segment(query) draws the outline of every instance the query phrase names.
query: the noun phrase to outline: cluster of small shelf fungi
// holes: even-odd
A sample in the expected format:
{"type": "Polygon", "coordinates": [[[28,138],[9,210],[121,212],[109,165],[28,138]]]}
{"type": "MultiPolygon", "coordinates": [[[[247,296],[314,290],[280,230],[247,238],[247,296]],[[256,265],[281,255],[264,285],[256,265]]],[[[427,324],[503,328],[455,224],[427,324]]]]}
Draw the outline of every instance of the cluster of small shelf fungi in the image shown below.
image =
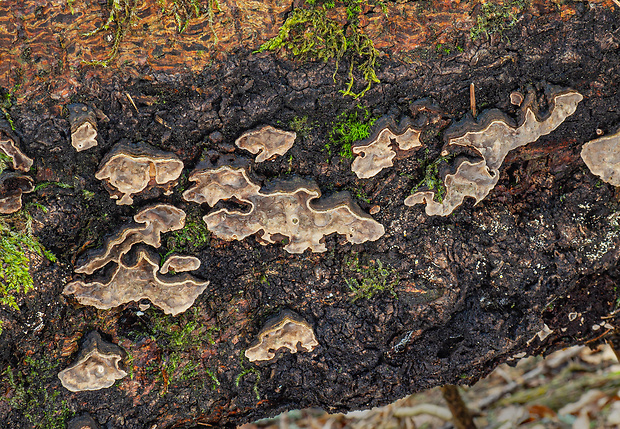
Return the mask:
{"type": "MultiPolygon", "coordinates": [[[[202,218],[214,236],[227,240],[241,240],[258,232],[261,244],[275,243],[275,236],[285,236],[288,240],[283,249],[290,253],[325,252],[323,237],[335,232],[344,235],[350,243],[361,243],[378,239],[386,232],[383,226],[361,210],[348,193],[339,193],[323,198],[316,182],[293,177],[266,184],[257,183],[249,174],[250,160],[230,155],[208,153],[188,177],[194,184],[181,195],[186,201],[215,207],[218,202],[233,199],[247,204],[251,208],[246,212],[221,208],[212,211],[202,218]]],[[[209,283],[188,273],[200,268],[200,260],[192,255],[171,254],[162,264],[155,250],[161,246],[161,234],[184,228],[185,212],[173,206],[159,203],[138,210],[132,223],[123,226],[106,240],[102,248],[86,252],[76,264],[75,272],[83,276],[67,284],[62,293],[72,296],[81,304],[109,310],[132,301],[148,300],[168,314],[177,315],[191,307],[197,297],[209,287],[209,283]]],[[[407,206],[425,203],[427,215],[448,215],[469,196],[480,203],[497,184],[500,168],[509,151],[532,142],[556,129],[566,118],[574,113],[583,97],[575,91],[551,88],[548,97],[550,109],[543,115],[536,107],[534,94],[518,97],[521,112],[519,124],[497,109],[483,112],[476,120],[469,115],[446,130],[442,155],[455,155],[443,177],[446,193],[441,202],[435,200],[435,190],[421,189],[404,199],[407,206]]],[[[95,178],[102,180],[117,204],[132,204],[134,196],[154,186],[170,195],[185,166],[175,154],[156,149],[145,143],[121,143],[115,145],[103,159],[95,178]]],[[[391,116],[378,120],[370,137],[354,145],[352,170],[360,179],[370,178],[392,165],[397,152],[412,152],[423,147],[420,137],[425,127],[415,128],[408,117],[397,123],[391,116]]],[[[86,335],[75,363],[58,374],[64,387],[72,391],[95,390],[108,387],[127,374],[122,368],[124,353],[119,346],[105,342],[96,331],[86,335]]],[[[300,348],[309,352],[319,345],[312,328],[301,316],[289,310],[282,310],[275,318],[267,322],[245,354],[251,362],[274,359],[278,349],[285,348],[294,353],[300,348]]],[[[19,150],[19,140],[6,123],[0,122],[0,151],[11,159],[13,171],[0,174],[0,213],[11,213],[21,209],[21,194],[33,191],[33,180],[25,174],[33,162],[19,150]]],[[[620,186],[620,132],[591,141],[583,145],[582,158],[593,173],[615,186],[620,186]]],[[[261,162],[286,153],[294,144],[296,134],[263,125],[244,134],[235,141],[238,147],[257,155],[253,162],[261,162]]],[[[78,152],[97,146],[97,116],[92,108],[82,104],[68,105],[72,144],[78,152]]]]}

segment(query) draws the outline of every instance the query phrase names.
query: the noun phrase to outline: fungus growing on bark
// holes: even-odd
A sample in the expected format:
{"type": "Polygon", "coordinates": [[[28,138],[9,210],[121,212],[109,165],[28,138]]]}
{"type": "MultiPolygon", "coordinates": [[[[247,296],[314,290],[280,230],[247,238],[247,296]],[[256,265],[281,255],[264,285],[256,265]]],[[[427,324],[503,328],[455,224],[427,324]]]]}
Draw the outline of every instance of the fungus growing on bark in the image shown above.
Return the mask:
{"type": "Polygon", "coordinates": [[[277,235],[287,237],[289,242],[283,248],[290,253],[301,253],[308,248],[315,252],[323,252],[327,250],[323,241],[324,236],[335,232],[345,235],[348,241],[355,244],[376,240],[384,234],[384,227],[362,211],[352,200],[347,192],[342,192],[320,200],[321,193],[315,182],[296,178],[274,182],[263,190],[248,178],[246,170],[241,167],[222,166],[215,169],[209,169],[193,172],[190,178],[198,183],[184,194],[187,201],[206,202],[212,206],[218,201],[234,197],[252,207],[248,212],[224,209],[218,210],[203,217],[208,227],[217,237],[227,240],[241,240],[252,234],[262,231],[261,239],[267,243],[274,243],[277,235]]]}
{"type": "Polygon", "coordinates": [[[92,108],[82,103],[68,105],[70,127],[71,131],[71,145],[79,152],[97,146],[97,127],[96,114],[92,108]]]}
{"type": "Polygon", "coordinates": [[[313,329],[303,318],[289,310],[283,310],[279,315],[268,321],[258,334],[258,338],[254,344],[244,352],[250,362],[270,360],[276,356],[275,352],[281,348],[285,347],[292,353],[297,353],[299,345],[303,351],[310,352],[319,344],[314,334],[313,329]]]}
{"type": "Polygon", "coordinates": [[[100,427],[96,421],[87,413],[84,413],[71,419],[67,424],[67,429],[100,429],[100,427]]]}
{"type": "Polygon", "coordinates": [[[63,386],[72,392],[96,390],[111,387],[117,379],[121,379],[128,374],[118,366],[126,353],[117,345],[104,341],[98,332],[94,331],[87,335],[76,360],[70,367],[60,372],[58,376],[63,386]]]}
{"type": "Polygon", "coordinates": [[[382,169],[394,166],[392,161],[396,155],[396,153],[391,146],[395,143],[399,150],[405,151],[414,149],[422,146],[420,139],[421,130],[415,130],[408,119],[404,119],[399,125],[396,125],[392,117],[387,116],[378,120],[374,127],[374,131],[368,138],[353,145],[352,150],[354,154],[363,154],[354,159],[351,168],[358,178],[369,178],[374,176],[379,173],[382,169]]]}
{"type": "Polygon", "coordinates": [[[158,274],[160,258],[158,254],[144,246],[138,246],[120,259],[118,263],[113,269],[109,279],[99,278],[88,281],[77,280],[67,284],[62,293],[66,295],[73,295],[80,304],[93,306],[99,309],[110,309],[132,301],[139,301],[143,299],[148,299],[167,314],[177,315],[187,310],[207,287],[209,282],[202,282],[187,273],[163,276],[158,274]]]}
{"type": "Polygon", "coordinates": [[[201,266],[201,261],[197,258],[193,256],[187,256],[183,255],[171,254],[165,261],[160,269],[160,273],[166,274],[170,271],[177,273],[197,270],[201,266]]]}
{"type": "Polygon", "coordinates": [[[614,186],[620,186],[620,130],[615,134],[599,138],[585,143],[581,152],[581,156],[585,163],[593,174],[600,177],[603,181],[614,186]]]}
{"type": "Polygon", "coordinates": [[[32,192],[34,189],[34,184],[32,179],[28,176],[13,172],[0,174],[0,214],[7,214],[14,213],[20,210],[22,206],[22,194],[32,192]]]}
{"type": "Polygon", "coordinates": [[[247,150],[253,154],[258,154],[255,159],[257,163],[265,161],[276,155],[283,155],[292,147],[296,137],[296,133],[280,130],[268,125],[246,132],[234,142],[239,148],[247,150]]]}
{"type": "Polygon", "coordinates": [[[113,148],[103,159],[99,170],[95,175],[97,179],[105,181],[112,188],[110,192],[112,198],[118,198],[117,192],[122,196],[116,203],[120,205],[133,203],[132,195],[138,194],[149,186],[160,186],[167,185],[166,193],[170,193],[170,189],[183,170],[183,163],[175,154],[158,150],[145,143],[132,144],[118,143],[113,148]]]}
{"type": "Polygon", "coordinates": [[[446,196],[439,202],[434,201],[435,192],[430,190],[417,192],[406,199],[404,203],[408,206],[426,202],[426,214],[447,216],[464,201],[464,197],[473,197],[477,203],[484,199],[495,186],[499,178],[499,170],[509,151],[535,141],[541,136],[546,135],[553,131],[569,116],[575,112],[578,104],[583,98],[580,94],[574,91],[557,91],[551,95],[550,109],[547,115],[539,116],[534,106],[535,95],[530,92],[522,105],[523,120],[518,126],[504,113],[496,109],[484,112],[477,122],[469,116],[459,123],[451,127],[446,133],[447,144],[444,148],[442,155],[447,155],[450,149],[454,149],[458,146],[466,147],[473,150],[483,158],[479,161],[472,162],[461,156],[455,162],[455,173],[445,175],[446,196]]]}
{"type": "Polygon", "coordinates": [[[28,172],[33,164],[33,160],[25,155],[19,148],[19,138],[13,133],[9,124],[6,120],[0,118],[0,151],[12,159],[12,169],[24,172],[28,172]]]}
{"type": "Polygon", "coordinates": [[[110,262],[118,263],[134,244],[144,243],[159,249],[161,245],[161,233],[182,229],[185,224],[185,212],[173,206],[164,204],[158,204],[141,210],[134,217],[135,223],[124,226],[115,234],[107,239],[103,247],[87,253],[81,260],[74,271],[78,273],[91,274],[98,269],[103,267],[110,262]]]}

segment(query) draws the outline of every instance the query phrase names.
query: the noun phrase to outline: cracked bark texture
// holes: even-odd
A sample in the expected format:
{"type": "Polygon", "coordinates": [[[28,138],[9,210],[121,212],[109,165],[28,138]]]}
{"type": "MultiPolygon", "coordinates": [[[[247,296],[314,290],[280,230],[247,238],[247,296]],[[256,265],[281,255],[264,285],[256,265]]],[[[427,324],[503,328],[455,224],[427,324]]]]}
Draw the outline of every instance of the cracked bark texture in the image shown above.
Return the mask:
{"type": "MultiPolygon", "coordinates": [[[[335,412],[382,405],[418,390],[445,384],[471,384],[517,354],[541,354],[569,345],[594,341],[615,325],[620,235],[617,191],[591,174],[579,156],[581,146],[601,132],[611,134],[620,124],[620,52],[620,10],[610,1],[559,5],[536,1],[503,36],[472,42],[468,32],[476,15],[476,2],[428,2],[426,11],[416,2],[388,3],[388,18],[375,9],[365,11],[362,26],[383,52],[377,83],[359,102],[377,117],[387,114],[418,116],[411,103],[429,97],[440,110],[433,126],[421,136],[428,153],[398,153],[393,166],[370,179],[357,179],[347,160],[324,150],[334,120],[358,102],[338,94],[347,80],[345,65],[332,81],[335,65],[303,61],[250,52],[276,32],[293,3],[220,1],[222,11],[215,16],[216,45],[206,19],[193,20],[185,34],[177,34],[174,20],[162,14],[155,1],[139,2],[138,15],[143,21],[133,26],[112,66],[105,69],[82,65],[80,61],[104,57],[110,46],[103,33],[86,39],[78,35],[105,21],[107,11],[101,3],[75,0],[73,16],[64,1],[15,1],[0,4],[0,86],[14,94],[8,110],[25,153],[34,159],[34,181],[66,183],[68,188],[49,185],[23,198],[47,207],[47,212],[32,208],[36,237],[59,257],[56,264],[33,257],[31,263],[36,289],[19,299],[20,312],[1,307],[0,363],[2,392],[0,419],[15,428],[46,427],[48,419],[35,414],[45,410],[60,419],[87,411],[105,428],[193,427],[199,423],[227,427],[294,408],[314,406],[335,412]],[[336,235],[326,237],[327,253],[289,255],[280,244],[260,245],[254,237],[229,243],[215,238],[190,252],[202,262],[195,275],[211,282],[192,309],[175,318],[133,303],[107,311],[82,306],[60,294],[65,284],[74,278],[75,259],[154,201],[172,204],[198,220],[212,209],[183,201],[180,194],[189,186],[186,177],[208,151],[243,156],[232,144],[243,132],[264,124],[289,130],[294,119],[307,116],[308,129],[284,157],[252,165],[251,174],[260,182],[291,174],[315,179],[324,194],[350,190],[363,210],[381,208],[373,217],[387,228],[384,238],[355,246],[336,235]],[[535,85],[544,106],[543,88],[549,83],[578,90],[584,97],[576,112],[551,134],[510,153],[501,167],[499,184],[478,206],[468,200],[449,217],[426,217],[422,206],[407,208],[402,202],[424,175],[423,162],[440,156],[443,129],[469,111],[469,84],[475,81],[478,107],[496,107],[515,116],[509,93],[535,85]],[[134,198],[134,206],[117,206],[94,175],[104,155],[122,139],[145,142],[176,155],[185,163],[184,175],[170,197],[155,188],[134,198]],[[73,361],[82,336],[95,329],[128,352],[128,376],[107,390],[72,393],[62,388],[55,374],[73,361]],[[267,319],[285,307],[295,311],[313,326],[319,345],[312,352],[278,353],[276,360],[252,364],[242,357],[267,319]],[[62,106],[78,101],[98,108],[99,145],[78,154],[70,145],[70,124],[62,106]],[[390,266],[399,280],[394,296],[386,292],[354,301],[345,279],[361,278],[350,261],[356,256],[361,267],[390,266]],[[27,413],[30,397],[39,400],[33,420],[27,413]],[[542,341],[536,334],[547,325],[553,332],[542,341]],[[184,331],[191,331],[180,346],[175,340],[184,331]]],[[[167,233],[160,253],[171,250],[175,235],[167,233]]]]}

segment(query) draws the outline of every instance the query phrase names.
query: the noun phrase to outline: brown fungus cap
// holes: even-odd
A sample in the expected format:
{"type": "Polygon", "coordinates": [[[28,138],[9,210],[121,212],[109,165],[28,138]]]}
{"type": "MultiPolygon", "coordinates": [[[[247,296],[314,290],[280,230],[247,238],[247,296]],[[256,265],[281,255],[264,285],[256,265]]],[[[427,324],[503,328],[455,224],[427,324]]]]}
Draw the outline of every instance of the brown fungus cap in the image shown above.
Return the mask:
{"type": "Polygon", "coordinates": [[[352,152],[361,156],[356,157],[353,162],[351,168],[358,178],[369,178],[374,176],[382,170],[393,166],[393,160],[396,154],[392,147],[395,143],[399,150],[406,151],[421,147],[420,137],[421,131],[414,128],[407,117],[397,126],[392,116],[386,116],[379,119],[375,125],[373,133],[366,139],[354,144],[352,148],[352,152]]]}
{"type": "Polygon", "coordinates": [[[289,240],[284,249],[290,253],[302,253],[307,249],[316,252],[325,252],[326,248],[323,240],[325,236],[335,232],[344,235],[349,242],[356,244],[376,240],[384,234],[384,227],[362,211],[346,192],[335,194],[327,198],[322,198],[317,184],[313,181],[296,178],[273,182],[262,191],[259,185],[252,182],[243,167],[222,166],[215,169],[207,169],[191,176],[198,183],[184,194],[185,198],[192,196],[192,201],[205,202],[212,206],[218,201],[234,197],[252,207],[249,212],[224,209],[217,210],[203,217],[208,229],[218,237],[227,240],[241,240],[255,233],[262,232],[260,239],[265,243],[275,243],[277,236],[286,236],[289,240]]]}
{"type": "Polygon", "coordinates": [[[297,353],[299,346],[303,351],[310,352],[319,344],[314,334],[312,327],[300,316],[289,310],[283,310],[275,317],[267,322],[261,330],[255,343],[245,351],[245,355],[250,362],[270,360],[276,357],[275,352],[282,348],[286,348],[292,353],[297,353]]]}
{"type": "Polygon", "coordinates": [[[201,281],[186,273],[180,274],[163,276],[158,274],[160,258],[158,254],[144,246],[137,246],[128,254],[123,257],[113,269],[109,279],[97,278],[90,281],[77,280],[67,284],[62,293],[66,295],[73,295],[80,304],[93,306],[99,309],[111,309],[129,302],[148,299],[167,314],[177,315],[187,310],[208,285],[208,281],[201,281]]]}
{"type": "Polygon", "coordinates": [[[0,174],[0,214],[10,214],[19,211],[22,207],[22,194],[32,192],[34,189],[34,181],[28,176],[13,172],[0,174]]]}
{"type": "Polygon", "coordinates": [[[593,174],[601,178],[601,180],[614,186],[620,186],[620,130],[612,135],[599,138],[585,143],[581,152],[581,156],[585,163],[593,174]]]}
{"type": "Polygon", "coordinates": [[[130,144],[122,142],[115,145],[102,161],[99,170],[95,175],[97,179],[105,181],[112,189],[112,198],[118,198],[118,193],[122,196],[116,203],[120,205],[133,204],[132,196],[141,192],[150,186],[165,185],[172,185],[179,177],[183,168],[183,163],[175,154],[158,150],[145,143],[130,144]]]}
{"type": "Polygon", "coordinates": [[[253,154],[258,154],[255,159],[257,163],[265,161],[277,155],[284,155],[293,145],[296,138],[296,133],[280,130],[268,125],[266,125],[256,129],[246,132],[234,142],[239,148],[247,150],[253,154]]]}
{"type": "Polygon", "coordinates": [[[13,133],[9,123],[5,119],[0,119],[0,151],[10,158],[12,161],[12,169],[24,172],[28,172],[33,164],[33,160],[25,155],[19,148],[19,138],[13,133]]]}
{"type": "Polygon", "coordinates": [[[60,372],[58,377],[64,387],[73,392],[98,390],[111,387],[115,381],[126,376],[128,374],[118,366],[126,353],[117,345],[104,341],[98,332],[94,331],[87,335],[76,360],[70,367],[60,372]]]}
{"type": "Polygon", "coordinates": [[[158,249],[161,245],[161,233],[182,229],[185,225],[185,212],[173,206],[164,204],[158,204],[146,208],[137,213],[134,217],[135,222],[125,226],[105,241],[104,247],[86,253],[80,260],[74,271],[78,273],[92,274],[110,262],[118,263],[124,254],[128,253],[132,246],[139,243],[145,243],[158,249]]]}
{"type": "Polygon", "coordinates": [[[481,161],[472,162],[463,157],[457,158],[454,164],[455,172],[444,177],[446,193],[441,202],[434,201],[435,192],[431,190],[417,192],[405,199],[405,205],[410,206],[426,202],[426,214],[447,216],[463,202],[465,197],[473,197],[477,203],[484,199],[495,186],[499,178],[499,170],[509,151],[535,141],[541,136],[549,134],[559,126],[565,119],[576,111],[578,103],[583,99],[582,95],[574,91],[552,89],[549,97],[551,107],[547,115],[539,115],[534,104],[534,93],[529,94],[522,106],[522,119],[520,125],[515,125],[507,115],[496,109],[484,112],[477,121],[469,117],[451,127],[446,133],[447,144],[443,151],[444,156],[461,146],[473,150],[482,157],[481,161]]]}
{"type": "Polygon", "coordinates": [[[97,146],[97,126],[96,115],[94,111],[91,107],[81,103],[75,103],[67,106],[69,113],[69,119],[71,130],[71,145],[79,152],[97,146]]]}

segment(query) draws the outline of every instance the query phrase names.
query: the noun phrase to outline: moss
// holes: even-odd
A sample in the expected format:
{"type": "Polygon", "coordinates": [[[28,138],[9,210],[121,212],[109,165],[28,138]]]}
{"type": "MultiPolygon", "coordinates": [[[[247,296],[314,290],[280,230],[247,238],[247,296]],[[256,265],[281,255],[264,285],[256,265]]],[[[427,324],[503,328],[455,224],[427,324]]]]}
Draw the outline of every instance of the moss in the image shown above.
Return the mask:
{"type": "Polygon", "coordinates": [[[12,130],[15,131],[14,123],[9,113],[9,109],[13,106],[13,95],[20,85],[18,84],[13,87],[10,91],[6,91],[0,88],[0,110],[2,111],[12,130]]]}
{"type": "Polygon", "coordinates": [[[361,264],[359,254],[355,253],[344,258],[344,269],[355,276],[344,280],[353,294],[351,301],[354,302],[360,299],[370,299],[378,293],[385,291],[389,291],[393,297],[397,297],[394,288],[399,282],[398,273],[392,268],[384,265],[379,259],[371,260],[361,264]]]}
{"type": "MultiPolygon", "coordinates": [[[[367,138],[370,134],[370,130],[377,118],[371,116],[369,110],[365,107],[357,105],[353,110],[341,113],[333,124],[329,139],[331,143],[335,144],[339,149],[339,155],[344,158],[353,159],[352,146],[353,143],[367,138]]],[[[331,156],[331,146],[328,142],[325,147],[331,156]]]]}
{"type": "Polygon", "coordinates": [[[162,264],[170,254],[175,253],[194,254],[209,244],[211,237],[211,233],[207,228],[206,224],[202,219],[199,212],[190,212],[186,218],[185,226],[180,230],[169,233],[166,238],[166,250],[161,259],[162,264]]]}
{"type": "Polygon", "coordinates": [[[10,407],[18,412],[29,421],[33,428],[50,429],[65,429],[67,420],[75,414],[70,411],[66,401],[59,398],[60,390],[50,388],[56,378],[57,373],[58,361],[49,360],[44,358],[36,359],[31,356],[26,356],[22,369],[14,369],[9,366],[4,373],[6,380],[12,392],[9,398],[3,396],[2,400],[7,401],[10,407]]]}
{"type": "Polygon", "coordinates": [[[28,210],[33,206],[31,205],[10,216],[0,216],[0,306],[19,310],[17,303],[17,296],[28,292],[34,288],[32,276],[29,271],[29,259],[26,253],[30,252],[47,257],[51,262],[56,262],[56,257],[42,246],[33,235],[32,226],[32,218],[28,210]]]}
{"type": "Polygon", "coordinates": [[[297,133],[297,135],[303,138],[307,138],[310,133],[314,127],[310,122],[307,115],[303,116],[296,116],[290,121],[289,126],[291,129],[297,133]]]}
{"type": "Polygon", "coordinates": [[[375,48],[372,40],[362,32],[359,26],[359,18],[361,11],[362,0],[345,0],[320,2],[316,0],[306,0],[306,7],[299,7],[292,10],[276,36],[260,46],[257,52],[282,50],[299,57],[324,61],[335,60],[336,69],[333,75],[334,82],[340,63],[345,57],[350,61],[347,87],[340,93],[357,98],[362,96],[370,89],[372,84],[380,82],[376,75],[377,61],[379,51],[375,48]],[[345,24],[327,17],[327,11],[335,6],[337,2],[346,6],[347,18],[345,24]],[[353,92],[355,68],[359,71],[366,83],[366,87],[358,93],[353,92]]]}
{"type": "Polygon", "coordinates": [[[441,203],[446,193],[446,188],[442,180],[439,176],[439,168],[440,164],[448,162],[454,155],[450,155],[446,156],[441,156],[435,159],[431,160],[427,158],[421,163],[424,171],[424,178],[412,189],[411,194],[413,194],[421,190],[425,190],[434,191],[434,200],[441,203]]]}
{"type": "Polygon", "coordinates": [[[529,0],[508,0],[500,4],[490,1],[481,5],[480,11],[476,18],[476,22],[470,31],[470,36],[472,40],[476,40],[484,35],[487,39],[493,34],[503,35],[503,32],[515,25],[519,17],[529,5],[529,0]]]}
{"type": "Polygon", "coordinates": [[[260,401],[260,395],[258,389],[258,385],[261,376],[259,371],[253,367],[246,368],[245,365],[246,360],[245,355],[245,351],[241,351],[240,356],[240,365],[242,370],[237,376],[235,380],[235,386],[239,387],[241,381],[246,375],[253,374],[255,375],[255,381],[253,386],[253,390],[255,394],[257,401],[260,401]]]}

